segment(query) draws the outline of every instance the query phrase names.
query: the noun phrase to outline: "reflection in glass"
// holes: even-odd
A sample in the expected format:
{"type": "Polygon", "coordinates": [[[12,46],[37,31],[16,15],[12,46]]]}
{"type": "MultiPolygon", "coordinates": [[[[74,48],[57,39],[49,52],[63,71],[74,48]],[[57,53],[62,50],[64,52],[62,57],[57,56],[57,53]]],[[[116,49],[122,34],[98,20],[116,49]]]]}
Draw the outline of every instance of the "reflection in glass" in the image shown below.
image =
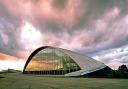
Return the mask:
{"type": "Polygon", "coordinates": [[[27,66],[25,70],[26,73],[36,74],[49,75],[64,75],[64,74],[80,70],[80,67],[73,61],[71,57],[64,53],[56,49],[52,48],[46,48],[42,50],[35,55],[31,60],[27,66]]]}

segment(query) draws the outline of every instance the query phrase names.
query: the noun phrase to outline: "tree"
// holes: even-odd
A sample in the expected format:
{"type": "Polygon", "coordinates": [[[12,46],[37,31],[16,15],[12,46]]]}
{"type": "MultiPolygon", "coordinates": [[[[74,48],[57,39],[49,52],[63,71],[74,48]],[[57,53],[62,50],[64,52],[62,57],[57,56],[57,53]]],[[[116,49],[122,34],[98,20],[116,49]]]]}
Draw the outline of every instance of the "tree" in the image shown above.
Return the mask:
{"type": "Polygon", "coordinates": [[[119,65],[118,71],[123,72],[128,72],[128,69],[126,65],[121,65],[120,67],[119,65]]]}
{"type": "Polygon", "coordinates": [[[126,65],[123,65],[119,66],[117,73],[118,77],[121,78],[128,78],[128,69],[126,65]]]}

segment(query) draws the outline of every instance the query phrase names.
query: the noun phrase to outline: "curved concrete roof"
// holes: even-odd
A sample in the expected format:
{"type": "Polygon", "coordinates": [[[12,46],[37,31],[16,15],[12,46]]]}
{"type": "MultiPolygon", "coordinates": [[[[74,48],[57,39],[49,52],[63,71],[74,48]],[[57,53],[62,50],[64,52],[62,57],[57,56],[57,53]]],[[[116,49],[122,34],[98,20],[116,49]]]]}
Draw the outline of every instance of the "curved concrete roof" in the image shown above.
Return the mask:
{"type": "Polygon", "coordinates": [[[41,47],[34,51],[29,57],[24,67],[23,71],[25,71],[25,69],[32,58],[34,56],[40,51],[46,48],[53,48],[63,52],[68,55],[80,66],[81,70],[80,71],[72,72],[65,75],[69,76],[75,76],[87,74],[101,69],[106,67],[106,65],[90,57],[81,55],[76,53],[77,52],[72,52],[72,51],[60,48],[53,47],[49,46],[43,46],[45,47],[41,47]]]}

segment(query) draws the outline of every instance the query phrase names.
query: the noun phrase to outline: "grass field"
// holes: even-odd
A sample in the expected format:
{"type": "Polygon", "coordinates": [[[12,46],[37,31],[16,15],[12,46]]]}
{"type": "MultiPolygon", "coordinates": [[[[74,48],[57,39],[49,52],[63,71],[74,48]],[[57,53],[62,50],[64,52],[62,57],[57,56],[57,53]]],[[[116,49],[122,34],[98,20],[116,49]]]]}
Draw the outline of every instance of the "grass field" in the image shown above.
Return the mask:
{"type": "Polygon", "coordinates": [[[128,79],[113,79],[97,78],[72,78],[66,77],[68,78],[58,77],[45,77],[37,76],[23,75],[20,73],[14,74],[16,73],[12,73],[8,74],[0,74],[0,76],[6,77],[4,78],[0,78],[0,89],[128,89],[128,79]]]}

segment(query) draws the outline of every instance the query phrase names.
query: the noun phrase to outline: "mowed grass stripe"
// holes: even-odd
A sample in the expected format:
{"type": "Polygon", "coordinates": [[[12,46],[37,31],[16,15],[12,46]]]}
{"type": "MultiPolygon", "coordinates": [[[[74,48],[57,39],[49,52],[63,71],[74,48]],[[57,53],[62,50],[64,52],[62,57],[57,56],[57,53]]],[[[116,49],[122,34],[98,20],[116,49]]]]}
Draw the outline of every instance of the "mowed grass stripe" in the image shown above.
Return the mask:
{"type": "Polygon", "coordinates": [[[0,78],[0,89],[128,89],[128,79],[113,79],[97,78],[74,78],[66,77],[68,78],[56,77],[45,77],[37,76],[25,75],[18,73],[20,74],[15,74],[11,73],[13,74],[9,74],[3,75],[5,74],[1,75],[5,77],[6,78],[0,78]]]}

